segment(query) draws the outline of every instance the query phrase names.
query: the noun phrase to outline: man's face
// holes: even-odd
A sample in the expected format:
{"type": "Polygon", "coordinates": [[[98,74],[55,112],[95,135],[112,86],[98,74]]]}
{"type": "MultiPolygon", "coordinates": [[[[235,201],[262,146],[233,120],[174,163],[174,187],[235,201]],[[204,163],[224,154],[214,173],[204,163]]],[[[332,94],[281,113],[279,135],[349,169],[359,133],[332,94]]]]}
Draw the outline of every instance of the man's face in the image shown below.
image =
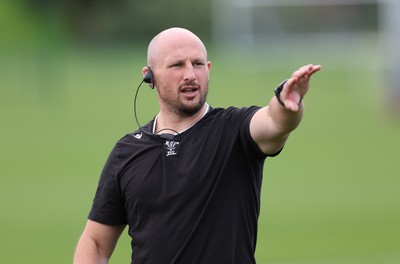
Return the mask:
{"type": "Polygon", "coordinates": [[[198,112],[205,103],[208,91],[209,75],[211,64],[207,59],[207,55],[204,46],[199,40],[189,36],[179,36],[179,38],[173,38],[167,39],[164,43],[160,41],[157,50],[155,64],[153,68],[153,72],[155,77],[155,84],[157,88],[160,106],[161,109],[175,114],[182,117],[190,116],[198,112]]]}

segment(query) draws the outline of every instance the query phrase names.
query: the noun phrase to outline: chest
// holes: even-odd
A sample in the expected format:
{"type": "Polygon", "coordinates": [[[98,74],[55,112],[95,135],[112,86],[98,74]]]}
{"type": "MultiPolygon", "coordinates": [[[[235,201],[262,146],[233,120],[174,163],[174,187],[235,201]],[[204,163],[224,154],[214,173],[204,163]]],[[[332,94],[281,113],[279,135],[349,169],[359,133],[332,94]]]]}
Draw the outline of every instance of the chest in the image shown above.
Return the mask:
{"type": "Polygon", "coordinates": [[[120,172],[120,186],[126,202],[128,206],[137,205],[143,209],[155,210],[164,208],[170,204],[189,201],[210,192],[220,176],[224,166],[231,158],[234,147],[234,144],[227,144],[227,138],[221,138],[214,135],[205,135],[199,136],[192,136],[179,141],[167,140],[149,147],[145,147],[139,151],[135,151],[130,157],[126,157],[120,172]]]}

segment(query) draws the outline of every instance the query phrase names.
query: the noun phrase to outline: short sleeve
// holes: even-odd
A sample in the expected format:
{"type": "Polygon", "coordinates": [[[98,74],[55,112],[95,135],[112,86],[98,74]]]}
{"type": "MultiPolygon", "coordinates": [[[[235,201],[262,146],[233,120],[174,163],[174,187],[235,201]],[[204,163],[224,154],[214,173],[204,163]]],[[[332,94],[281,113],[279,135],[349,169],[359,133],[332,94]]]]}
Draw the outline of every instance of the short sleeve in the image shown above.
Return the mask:
{"type": "Polygon", "coordinates": [[[279,155],[283,148],[283,147],[278,151],[276,153],[270,154],[266,154],[262,152],[259,148],[257,144],[252,137],[250,131],[250,124],[251,120],[254,115],[260,108],[261,107],[252,106],[254,107],[245,108],[243,109],[246,113],[243,120],[241,130],[241,137],[244,144],[244,148],[248,151],[254,153],[255,156],[259,158],[263,159],[267,157],[274,157],[278,155],[279,155]]]}
{"type": "Polygon", "coordinates": [[[246,153],[247,156],[250,156],[257,159],[261,159],[261,160],[265,159],[267,155],[264,154],[259,148],[256,143],[253,139],[250,133],[250,124],[251,120],[254,115],[260,108],[261,107],[252,106],[254,107],[244,108],[240,109],[240,110],[243,114],[242,120],[240,128],[240,138],[242,143],[243,149],[246,153]]]}
{"type": "Polygon", "coordinates": [[[113,148],[102,171],[96,193],[93,202],[91,210],[88,217],[89,219],[103,224],[112,225],[119,225],[126,224],[126,216],[123,196],[118,178],[119,167],[118,152],[118,145],[113,148]]]}

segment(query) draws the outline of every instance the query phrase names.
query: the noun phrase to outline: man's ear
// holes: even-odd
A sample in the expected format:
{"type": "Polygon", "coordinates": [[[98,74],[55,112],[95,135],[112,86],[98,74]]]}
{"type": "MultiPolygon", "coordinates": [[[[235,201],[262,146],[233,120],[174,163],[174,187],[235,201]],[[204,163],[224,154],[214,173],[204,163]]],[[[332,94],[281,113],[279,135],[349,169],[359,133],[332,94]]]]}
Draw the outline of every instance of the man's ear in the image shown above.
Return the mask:
{"type": "Polygon", "coordinates": [[[152,88],[153,90],[154,86],[154,76],[152,71],[150,67],[148,66],[144,67],[143,66],[142,72],[143,78],[143,82],[148,83],[151,89],[152,88]]]}

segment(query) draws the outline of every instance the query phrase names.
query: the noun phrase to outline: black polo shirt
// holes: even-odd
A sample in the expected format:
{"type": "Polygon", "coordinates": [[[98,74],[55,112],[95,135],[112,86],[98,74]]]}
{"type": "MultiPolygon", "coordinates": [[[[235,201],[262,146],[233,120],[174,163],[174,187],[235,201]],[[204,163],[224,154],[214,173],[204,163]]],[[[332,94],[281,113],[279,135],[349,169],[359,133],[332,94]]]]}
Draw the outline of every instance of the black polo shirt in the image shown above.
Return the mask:
{"type": "MultiPolygon", "coordinates": [[[[255,263],[254,255],[257,237],[257,225],[260,207],[260,196],[263,167],[266,155],[261,152],[250,136],[249,126],[251,118],[260,107],[238,108],[231,107],[226,109],[218,108],[212,109],[192,127],[170,140],[163,139],[156,135],[151,135],[137,131],[127,135],[117,142],[104,166],[89,218],[94,221],[109,225],[127,224],[132,241],[132,263],[137,264],[214,264],[250,264],[255,263]]],[[[154,119],[142,128],[150,134],[154,119]]]]}

